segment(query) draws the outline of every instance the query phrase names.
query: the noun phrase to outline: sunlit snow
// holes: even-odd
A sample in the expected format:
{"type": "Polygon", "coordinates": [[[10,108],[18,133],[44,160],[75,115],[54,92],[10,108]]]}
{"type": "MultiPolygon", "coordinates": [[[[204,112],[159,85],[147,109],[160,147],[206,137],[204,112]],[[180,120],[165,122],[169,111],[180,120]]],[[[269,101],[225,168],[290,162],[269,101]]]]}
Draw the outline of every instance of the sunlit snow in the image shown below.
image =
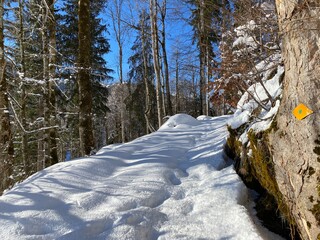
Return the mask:
{"type": "Polygon", "coordinates": [[[112,239],[117,240],[134,239],[138,240],[149,239],[220,239],[254,240],[261,239],[279,239],[281,238],[262,227],[260,222],[253,215],[252,203],[247,190],[230,164],[223,159],[223,147],[227,134],[226,128],[227,116],[213,118],[202,116],[197,119],[181,114],[170,118],[158,131],[125,144],[106,146],[93,156],[57,164],[35,174],[0,197],[0,239],[60,239],[112,239]]]}

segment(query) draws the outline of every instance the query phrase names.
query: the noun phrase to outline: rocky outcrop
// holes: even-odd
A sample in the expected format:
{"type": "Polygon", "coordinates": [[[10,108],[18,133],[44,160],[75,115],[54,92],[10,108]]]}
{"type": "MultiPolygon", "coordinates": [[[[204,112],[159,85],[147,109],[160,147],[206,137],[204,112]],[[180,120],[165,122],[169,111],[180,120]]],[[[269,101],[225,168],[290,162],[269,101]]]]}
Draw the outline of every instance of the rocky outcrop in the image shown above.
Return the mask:
{"type": "Polygon", "coordinates": [[[297,225],[302,238],[310,240],[320,239],[320,96],[320,7],[319,1],[304,1],[276,0],[279,21],[280,31],[282,38],[282,52],[285,68],[284,88],[283,95],[277,118],[277,128],[269,134],[269,141],[271,148],[271,153],[274,166],[275,176],[279,189],[283,196],[297,225]],[[315,113],[300,121],[296,119],[291,112],[299,103],[303,103],[315,113]]]}

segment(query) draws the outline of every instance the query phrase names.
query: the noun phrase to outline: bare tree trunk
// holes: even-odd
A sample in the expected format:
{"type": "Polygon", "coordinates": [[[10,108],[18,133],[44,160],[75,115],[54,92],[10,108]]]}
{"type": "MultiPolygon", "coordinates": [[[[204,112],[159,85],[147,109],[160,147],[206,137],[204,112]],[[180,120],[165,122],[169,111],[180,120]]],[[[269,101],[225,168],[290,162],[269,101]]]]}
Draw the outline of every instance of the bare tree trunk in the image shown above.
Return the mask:
{"type": "Polygon", "coordinates": [[[112,20],[113,22],[113,28],[116,36],[116,40],[118,45],[119,51],[119,78],[121,86],[121,107],[120,111],[121,125],[121,140],[124,144],[125,140],[125,120],[124,122],[125,114],[125,109],[123,95],[123,86],[124,88],[123,81],[123,41],[124,33],[122,27],[121,20],[122,14],[121,9],[122,11],[123,0],[113,0],[113,4],[115,8],[110,10],[112,20]]]}
{"type": "Polygon", "coordinates": [[[54,0],[47,0],[43,2],[42,9],[42,18],[43,24],[41,34],[42,32],[43,58],[43,78],[46,83],[44,91],[44,98],[45,100],[43,104],[44,116],[44,126],[49,128],[44,131],[44,146],[39,148],[40,151],[44,151],[44,163],[46,167],[50,166],[58,162],[57,144],[56,140],[57,136],[56,124],[55,103],[55,95],[54,84],[56,73],[55,74],[56,54],[56,38],[54,10],[54,0]]]}
{"type": "Polygon", "coordinates": [[[80,151],[82,155],[89,155],[94,148],[93,128],[92,111],[92,87],[90,78],[91,64],[90,58],[91,52],[90,24],[90,0],[79,0],[79,10],[78,14],[79,18],[79,24],[78,22],[79,31],[78,35],[79,41],[78,64],[78,75],[79,97],[79,125],[80,147],[80,151]]]}
{"type": "Polygon", "coordinates": [[[320,184],[319,179],[320,145],[320,103],[319,98],[320,90],[320,22],[319,18],[320,14],[320,3],[316,0],[299,1],[283,0],[281,1],[276,1],[280,32],[282,36],[282,51],[285,67],[284,91],[282,100],[277,119],[277,124],[278,130],[270,136],[273,153],[273,158],[275,165],[276,176],[279,187],[290,209],[291,214],[297,225],[302,238],[311,240],[320,239],[320,184]],[[292,110],[300,103],[306,104],[308,108],[312,109],[315,113],[300,121],[293,117],[292,110]]]}
{"type": "Polygon", "coordinates": [[[175,80],[176,88],[176,94],[175,99],[176,97],[175,103],[176,101],[175,111],[176,115],[180,110],[179,95],[179,54],[177,50],[176,55],[176,65],[175,78],[176,82],[175,80]]]}
{"type": "MultiPolygon", "coordinates": [[[[142,23],[141,24],[141,34],[142,54],[143,58],[144,74],[144,81],[146,94],[145,99],[145,110],[144,115],[146,122],[146,132],[147,134],[151,132],[152,132],[152,129],[150,127],[150,122],[151,104],[151,100],[149,86],[149,82],[148,77],[149,77],[147,60],[146,49],[146,38],[147,36],[145,32],[144,26],[145,26],[144,22],[142,23]]],[[[140,18],[144,21],[145,21],[145,17],[140,18]]]]}
{"type": "MultiPolygon", "coordinates": [[[[194,104],[195,110],[194,108],[195,114],[196,115],[198,115],[197,109],[198,111],[197,96],[197,85],[195,75],[195,70],[193,70],[192,74],[192,78],[193,94],[194,104]]],[[[201,106],[200,109],[201,111],[201,106]]],[[[201,116],[201,113],[200,114],[201,116]]]]}
{"type": "MultiPolygon", "coordinates": [[[[43,79],[45,83],[45,87],[43,88],[43,92],[44,100],[43,105],[44,127],[48,127],[49,125],[50,118],[49,105],[49,84],[50,86],[49,79],[49,48],[48,46],[49,44],[47,32],[47,24],[49,16],[47,6],[46,8],[46,3],[42,3],[42,27],[41,31],[42,41],[42,48],[43,70],[43,79]]],[[[49,152],[50,147],[49,140],[49,132],[50,131],[46,130],[40,133],[40,137],[44,133],[43,143],[44,147],[44,162],[46,167],[50,166],[50,156],[49,152]]]]}
{"type": "Polygon", "coordinates": [[[56,57],[57,53],[56,48],[56,24],[54,12],[55,10],[54,6],[55,0],[47,0],[47,7],[49,7],[48,32],[49,30],[49,71],[48,100],[48,104],[49,123],[51,128],[48,130],[49,140],[49,144],[50,166],[59,162],[58,154],[57,137],[58,136],[56,127],[57,123],[56,116],[56,96],[55,92],[56,64],[56,57]]]}
{"type": "Polygon", "coordinates": [[[206,48],[206,69],[205,80],[205,103],[206,101],[205,108],[205,115],[209,116],[209,96],[208,98],[209,90],[209,85],[210,77],[209,70],[210,62],[209,49],[207,45],[206,48]]]}
{"type": "Polygon", "coordinates": [[[154,67],[156,79],[156,94],[157,104],[158,122],[158,126],[159,128],[162,124],[162,111],[161,90],[161,81],[159,57],[158,34],[157,13],[157,0],[149,0],[150,13],[151,25],[152,44],[152,48],[154,64],[154,67]]]}
{"type": "MultiPolygon", "coordinates": [[[[37,171],[39,171],[45,168],[46,167],[45,156],[45,137],[42,130],[35,134],[37,134],[37,171]]],[[[44,100],[43,96],[40,96],[38,102],[38,116],[42,116],[40,117],[43,118],[44,110],[44,100]]],[[[38,126],[40,128],[44,127],[44,122],[42,119],[38,126]]],[[[33,171],[33,167],[32,166],[31,171],[33,171]]]]}
{"type": "MultiPolygon", "coordinates": [[[[19,0],[19,34],[20,56],[21,60],[20,58],[21,71],[23,75],[23,77],[21,80],[21,100],[22,98],[21,107],[21,123],[24,129],[26,129],[26,99],[27,101],[26,87],[24,83],[24,78],[26,77],[25,56],[25,44],[24,46],[25,40],[24,32],[23,15],[23,9],[24,7],[23,0],[19,0]]],[[[28,138],[26,132],[22,131],[21,134],[22,140],[21,149],[25,175],[28,176],[30,172],[31,168],[31,164],[28,158],[28,152],[27,154],[28,146],[28,138]]]]}
{"type": "Polygon", "coordinates": [[[161,13],[162,31],[162,40],[161,45],[162,47],[164,71],[165,87],[166,106],[167,114],[171,116],[172,115],[173,115],[172,105],[171,98],[170,86],[169,77],[169,71],[167,55],[166,48],[166,31],[165,22],[167,7],[167,1],[165,0],[162,3],[161,13]]]}
{"type": "Polygon", "coordinates": [[[163,70],[163,68],[160,62],[161,79],[161,96],[162,106],[163,116],[166,116],[166,107],[165,100],[166,102],[165,91],[165,80],[163,70]]]}
{"type": "Polygon", "coordinates": [[[199,6],[200,16],[199,27],[200,31],[199,36],[199,41],[200,55],[199,53],[200,61],[200,107],[201,105],[200,111],[200,115],[205,114],[206,105],[206,101],[205,86],[206,77],[205,76],[206,53],[205,39],[204,30],[204,0],[200,0],[199,6]]]}
{"type": "Polygon", "coordinates": [[[9,107],[8,92],[6,79],[5,74],[5,68],[6,64],[4,50],[4,22],[3,18],[4,12],[4,1],[0,0],[0,196],[4,190],[12,186],[12,180],[11,176],[13,171],[13,150],[11,130],[10,124],[9,107]]]}

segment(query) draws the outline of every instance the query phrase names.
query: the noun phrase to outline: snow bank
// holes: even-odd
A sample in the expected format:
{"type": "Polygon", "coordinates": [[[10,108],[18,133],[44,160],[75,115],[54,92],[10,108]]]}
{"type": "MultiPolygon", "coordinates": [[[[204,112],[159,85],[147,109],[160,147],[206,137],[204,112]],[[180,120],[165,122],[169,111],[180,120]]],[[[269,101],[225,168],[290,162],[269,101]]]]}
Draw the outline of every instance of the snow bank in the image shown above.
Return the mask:
{"type": "Polygon", "coordinates": [[[162,131],[167,130],[165,131],[172,129],[187,129],[191,127],[198,126],[200,123],[196,119],[189,115],[185,114],[177,114],[173,116],[172,116],[160,127],[158,131],[162,131]]]}
{"type": "Polygon", "coordinates": [[[249,201],[247,190],[231,165],[227,166],[223,159],[223,145],[227,136],[226,123],[229,117],[210,118],[202,117],[198,120],[186,115],[179,115],[171,117],[161,130],[125,144],[107,146],[91,157],[60,163],[35,174],[0,197],[0,239],[7,240],[25,239],[40,240],[83,240],[88,239],[107,240],[187,239],[226,239],[249,240],[270,239],[275,240],[280,238],[263,228],[259,222],[253,218],[247,208],[249,201]]]}

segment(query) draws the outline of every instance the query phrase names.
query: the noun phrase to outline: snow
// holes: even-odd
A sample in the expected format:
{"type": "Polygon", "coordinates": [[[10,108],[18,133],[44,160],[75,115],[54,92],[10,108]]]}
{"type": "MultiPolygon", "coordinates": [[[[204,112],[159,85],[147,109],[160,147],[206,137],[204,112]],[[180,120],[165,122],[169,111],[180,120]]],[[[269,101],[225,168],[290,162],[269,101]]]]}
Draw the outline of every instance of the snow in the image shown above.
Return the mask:
{"type": "MultiPolygon", "coordinates": [[[[272,106],[264,89],[260,83],[255,83],[249,87],[247,91],[242,96],[237,105],[237,109],[232,118],[228,122],[232,129],[236,129],[245,124],[249,124],[249,125],[239,139],[242,143],[246,143],[248,141],[247,134],[251,128],[253,130],[256,132],[260,132],[265,130],[269,128],[271,124],[273,119],[277,112],[280,104],[279,100],[275,100],[275,106],[272,106]],[[256,119],[252,120],[252,114],[260,105],[255,101],[257,100],[265,106],[268,110],[262,109],[260,113],[256,119]],[[250,94],[254,96],[254,100],[250,95],[250,94]],[[266,100],[268,104],[263,104],[266,100]]],[[[282,86],[280,82],[280,79],[284,72],[284,66],[278,66],[276,74],[272,78],[268,80],[263,79],[264,85],[267,90],[271,96],[273,100],[274,100],[280,97],[282,92],[282,86]]],[[[259,68],[262,68],[263,63],[259,63],[259,68]]],[[[264,74],[270,74],[265,72],[264,74]]]]}
{"type": "Polygon", "coordinates": [[[242,25],[236,28],[235,30],[237,37],[237,38],[233,43],[233,47],[236,47],[242,44],[243,44],[248,47],[250,47],[253,49],[257,48],[257,44],[256,40],[252,37],[252,32],[257,26],[256,22],[252,20],[245,25],[242,25]]]}
{"type": "Polygon", "coordinates": [[[216,118],[201,116],[196,119],[184,114],[180,114],[171,117],[158,131],[125,144],[109,145],[101,149],[96,155],[57,164],[35,174],[0,197],[0,239],[8,240],[19,239],[76,239],[107,239],[111,240],[134,239],[140,240],[147,239],[235,239],[239,240],[282,239],[265,229],[253,214],[252,202],[248,191],[232,167],[223,158],[223,145],[227,136],[226,123],[230,117],[224,116],[216,118]]]}

